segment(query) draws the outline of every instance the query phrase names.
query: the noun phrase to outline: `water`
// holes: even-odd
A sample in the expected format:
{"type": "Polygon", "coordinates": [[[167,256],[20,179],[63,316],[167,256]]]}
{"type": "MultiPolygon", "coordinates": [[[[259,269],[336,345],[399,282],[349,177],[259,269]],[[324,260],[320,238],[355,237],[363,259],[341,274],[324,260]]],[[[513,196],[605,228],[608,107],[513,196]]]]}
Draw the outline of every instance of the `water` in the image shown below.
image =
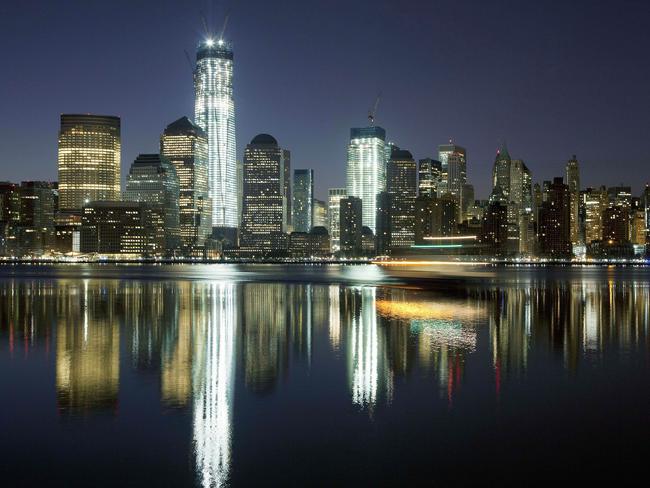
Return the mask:
{"type": "Polygon", "coordinates": [[[414,482],[443,485],[556,482],[578,475],[583,482],[602,480],[607,473],[621,479],[645,474],[650,418],[649,362],[650,272],[643,268],[460,268],[454,267],[386,269],[373,266],[86,266],[0,267],[0,475],[5,486],[121,486],[378,485],[414,482]]]}

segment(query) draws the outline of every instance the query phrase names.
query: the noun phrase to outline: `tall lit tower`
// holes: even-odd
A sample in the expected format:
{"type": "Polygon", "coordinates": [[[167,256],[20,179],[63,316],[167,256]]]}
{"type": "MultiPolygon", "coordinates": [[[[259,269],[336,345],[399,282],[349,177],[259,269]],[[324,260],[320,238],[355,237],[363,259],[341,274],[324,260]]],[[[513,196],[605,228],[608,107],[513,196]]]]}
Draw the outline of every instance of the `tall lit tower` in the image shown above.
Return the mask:
{"type": "Polygon", "coordinates": [[[375,232],[376,206],[377,195],[385,189],[386,180],[385,175],[386,168],[385,161],[385,140],[386,134],[384,129],[378,126],[372,126],[363,128],[352,128],[350,134],[350,141],[348,147],[347,172],[347,196],[360,198],[362,202],[362,218],[363,224],[375,232]]]}
{"type": "Polygon", "coordinates": [[[569,187],[570,197],[570,226],[571,240],[573,244],[578,244],[579,239],[579,212],[580,190],[579,164],[574,154],[566,165],[566,183],[569,187]]]}
{"type": "Polygon", "coordinates": [[[87,114],[62,114],[58,144],[59,208],[63,210],[80,211],[84,204],[91,201],[120,199],[120,160],[121,146],[119,117],[87,114]]]}
{"type": "Polygon", "coordinates": [[[216,40],[209,38],[199,44],[196,56],[196,67],[194,73],[195,99],[195,123],[207,133],[208,144],[209,194],[212,206],[212,226],[222,229],[235,229],[238,225],[237,174],[235,139],[235,119],[233,93],[233,53],[231,44],[222,39],[216,40]]]}

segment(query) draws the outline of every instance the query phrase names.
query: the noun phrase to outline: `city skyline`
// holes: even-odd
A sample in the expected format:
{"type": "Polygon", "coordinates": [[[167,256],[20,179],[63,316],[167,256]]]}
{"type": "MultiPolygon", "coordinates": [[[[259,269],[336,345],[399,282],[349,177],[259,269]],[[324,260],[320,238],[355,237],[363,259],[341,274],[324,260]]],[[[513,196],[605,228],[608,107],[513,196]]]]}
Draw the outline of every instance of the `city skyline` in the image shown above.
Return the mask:
{"type": "MultiPolygon", "coordinates": [[[[285,43],[287,52],[280,55],[271,50],[289,34],[264,28],[252,36],[246,35],[258,19],[248,15],[256,2],[234,8],[226,37],[233,40],[237,53],[235,101],[238,134],[237,159],[241,160],[244,143],[260,132],[272,133],[292,149],[296,167],[312,167],[315,171],[315,197],[325,199],[329,187],[340,187],[344,182],[347,134],[350,127],[363,127],[367,110],[379,90],[383,91],[376,122],[387,130],[387,140],[411,151],[416,159],[436,157],[435,148],[451,138],[467,149],[467,180],[475,185],[477,199],[489,195],[491,166],[498,141],[506,139],[513,157],[523,159],[538,182],[563,173],[566,160],[575,153],[581,162],[581,187],[631,183],[634,194],[639,194],[646,180],[632,177],[649,158],[642,134],[650,99],[640,85],[649,67],[641,64],[626,66],[627,76],[615,83],[611,78],[617,69],[616,52],[641,49],[644,34],[629,28],[624,37],[613,36],[595,50],[589,42],[608,17],[609,6],[603,2],[590,2],[591,21],[583,21],[570,35],[557,33],[577,18],[578,7],[551,5],[543,16],[565,14],[558,23],[545,25],[549,32],[532,31],[533,47],[547,46],[548,51],[535,51],[538,68],[550,67],[538,81],[532,80],[529,63],[516,56],[531,45],[529,39],[516,47],[497,35],[488,36],[485,49],[499,47],[484,60],[457,66],[435,59],[423,63],[428,44],[414,55],[416,41],[421,41],[426,24],[482,7],[469,1],[460,6],[410,7],[400,10],[397,19],[385,15],[393,8],[382,3],[366,15],[380,27],[389,17],[398,31],[412,25],[414,33],[406,40],[379,40],[377,46],[366,48],[369,59],[361,59],[352,67],[346,58],[341,69],[350,69],[357,79],[349,79],[346,94],[331,98],[325,88],[314,83],[316,66],[306,63],[298,43],[285,43]],[[363,86],[365,66],[388,47],[388,51],[411,46],[403,52],[407,78],[390,76],[363,86]],[[510,74],[503,91],[474,77],[471,82],[449,85],[450,77],[470,77],[492,59],[501,54],[495,69],[507,64],[510,74]],[[278,70],[259,84],[255,70],[268,68],[271,61],[278,70]],[[463,116],[445,111],[446,106],[464,97],[470,99],[462,104],[463,116]],[[286,80],[295,80],[289,94],[276,90],[286,80]],[[422,117],[425,107],[432,114],[445,112],[445,117],[422,117]],[[582,60],[568,78],[568,63],[582,60]],[[616,140],[625,140],[618,151],[609,150],[616,140]],[[422,85],[433,66],[442,68],[422,85]],[[577,93],[579,82],[589,84],[585,93],[577,93]],[[611,105],[607,97],[617,93],[619,102],[611,105]],[[563,48],[562,34],[574,42],[563,48]]],[[[54,137],[60,114],[77,112],[118,115],[122,121],[122,180],[138,153],[156,152],[159,134],[170,120],[192,115],[192,77],[181,50],[191,51],[203,38],[197,9],[180,12],[176,32],[163,41],[155,36],[126,48],[123,40],[114,46],[99,41],[102,61],[88,55],[87,47],[68,45],[48,89],[30,93],[30,103],[21,102],[36,81],[34,72],[9,49],[7,63],[9,76],[0,78],[0,88],[18,94],[5,107],[12,127],[2,127],[7,141],[4,145],[10,162],[2,179],[14,181],[56,179],[56,149],[54,137]],[[144,54],[150,54],[147,71],[162,62],[171,73],[169,82],[147,76],[140,70],[123,77],[144,54]],[[16,130],[28,118],[32,126],[27,145],[23,134],[16,130]],[[119,74],[119,83],[109,87],[107,83],[119,74]],[[76,90],[66,88],[74,79],[76,90]],[[98,80],[109,69],[111,76],[98,80]]],[[[35,2],[31,11],[21,6],[2,7],[16,22],[3,32],[13,36],[8,45],[21,41],[20,56],[37,46],[28,36],[53,12],[35,2]],[[27,14],[32,15],[33,23],[25,26],[27,14]]],[[[311,42],[323,42],[318,35],[325,27],[345,29],[360,12],[362,5],[353,7],[348,18],[333,21],[337,1],[330,6],[320,6],[307,16],[306,27],[317,28],[311,42]],[[315,20],[320,14],[325,21],[321,28],[315,20]]],[[[147,14],[144,6],[133,7],[118,3],[113,7],[87,6],[79,14],[91,21],[102,13],[108,19],[122,10],[128,13],[124,30],[147,14]]],[[[502,2],[486,15],[502,15],[518,26],[529,25],[535,16],[502,2]]],[[[464,42],[443,28],[437,37],[441,46],[466,56],[477,33],[470,34],[464,42]]],[[[626,12],[616,11],[616,20],[634,26],[647,12],[640,4],[629,3],[626,12]]],[[[321,69],[336,65],[329,52],[319,65],[326,80],[337,77],[321,69]]],[[[351,54],[357,52],[355,32],[343,35],[351,54]]],[[[208,13],[213,25],[220,25],[225,11],[208,13]]],[[[275,16],[291,7],[304,14],[304,9],[288,1],[275,16]]],[[[158,15],[168,15],[172,3],[162,2],[158,15]]],[[[70,34],[64,33],[47,44],[54,48],[70,34]]],[[[470,18],[472,26],[484,33],[490,19],[482,26],[470,18]]],[[[306,35],[302,24],[292,36],[306,35]]],[[[333,51],[343,53],[343,45],[338,43],[333,51]]]]}

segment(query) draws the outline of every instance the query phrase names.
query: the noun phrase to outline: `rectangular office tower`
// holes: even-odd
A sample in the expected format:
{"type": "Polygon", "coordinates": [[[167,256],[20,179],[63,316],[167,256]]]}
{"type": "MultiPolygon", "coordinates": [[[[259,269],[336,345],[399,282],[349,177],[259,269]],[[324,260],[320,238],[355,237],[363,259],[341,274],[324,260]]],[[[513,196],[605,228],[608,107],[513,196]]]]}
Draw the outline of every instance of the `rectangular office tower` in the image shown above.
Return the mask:
{"type": "Polygon", "coordinates": [[[84,204],[91,201],[120,200],[120,162],[121,146],[120,117],[83,114],[61,114],[58,145],[59,209],[65,211],[81,211],[84,204]]]}
{"type": "Polygon", "coordinates": [[[151,223],[155,231],[156,239],[154,243],[154,248],[149,250],[151,254],[160,255],[169,254],[180,248],[179,203],[179,181],[174,167],[166,157],[155,154],[140,154],[132,164],[127,179],[124,200],[126,201],[147,203],[151,212],[151,223]]]}
{"type": "Polygon", "coordinates": [[[208,139],[209,195],[212,207],[212,226],[222,229],[235,229],[238,225],[237,183],[235,127],[235,116],[233,94],[233,52],[230,44],[222,40],[207,39],[199,44],[196,56],[196,67],[194,73],[195,99],[195,123],[206,132],[208,139]]]}
{"type": "Polygon", "coordinates": [[[441,163],[441,176],[438,188],[438,196],[451,195],[452,199],[456,202],[459,209],[461,208],[463,187],[466,183],[466,149],[451,142],[451,143],[438,146],[438,158],[441,163]]]}
{"type": "Polygon", "coordinates": [[[329,229],[331,248],[332,253],[340,250],[340,201],[347,196],[347,192],[345,188],[331,188],[328,192],[328,205],[327,212],[329,223],[329,229]]]}
{"type": "Polygon", "coordinates": [[[241,251],[251,255],[262,255],[281,252],[286,250],[287,214],[287,200],[285,180],[285,155],[288,159],[288,152],[279,147],[275,138],[267,134],[259,134],[245,147],[243,165],[243,196],[242,219],[240,242],[241,251]]]}
{"type": "Polygon", "coordinates": [[[386,134],[383,128],[376,126],[362,128],[352,128],[350,134],[350,142],[348,146],[347,173],[347,192],[348,196],[359,198],[362,202],[362,224],[375,232],[376,206],[377,194],[384,190],[386,180],[385,173],[386,165],[385,142],[386,134]]]}
{"type": "Polygon", "coordinates": [[[441,162],[430,158],[426,158],[424,159],[420,159],[418,165],[418,196],[436,197],[437,193],[438,183],[441,176],[441,162]]]}
{"type": "Polygon", "coordinates": [[[312,169],[294,169],[293,190],[293,197],[292,218],[293,230],[297,232],[309,232],[313,226],[313,195],[314,173],[312,169]]]}
{"type": "Polygon", "coordinates": [[[409,248],[414,245],[415,219],[415,203],[417,188],[417,170],[415,161],[409,151],[394,148],[387,166],[387,191],[390,196],[390,249],[409,248]]]}
{"type": "Polygon", "coordinates": [[[186,117],[182,117],[166,127],[161,137],[160,146],[161,155],[167,158],[175,168],[179,183],[179,221],[181,241],[181,246],[186,254],[191,253],[193,249],[203,246],[206,238],[211,232],[212,224],[208,193],[208,143],[206,133],[186,117]]]}

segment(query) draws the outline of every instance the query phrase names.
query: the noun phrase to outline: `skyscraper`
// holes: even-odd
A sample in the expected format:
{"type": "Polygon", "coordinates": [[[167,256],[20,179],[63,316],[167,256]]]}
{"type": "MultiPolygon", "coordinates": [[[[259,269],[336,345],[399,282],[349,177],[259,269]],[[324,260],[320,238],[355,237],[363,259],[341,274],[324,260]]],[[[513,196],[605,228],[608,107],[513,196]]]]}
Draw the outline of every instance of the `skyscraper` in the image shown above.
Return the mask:
{"type": "Polygon", "coordinates": [[[441,172],[440,183],[438,189],[438,196],[450,194],[460,212],[462,204],[462,193],[463,187],[466,183],[466,149],[451,142],[450,140],[449,144],[438,145],[438,158],[441,163],[441,172]]]}
{"type": "Polygon", "coordinates": [[[292,216],[292,220],[293,230],[297,232],[309,232],[313,226],[313,190],[314,174],[312,169],[294,169],[293,187],[292,191],[293,195],[292,216]]]}
{"type": "Polygon", "coordinates": [[[244,153],[243,198],[241,235],[240,241],[242,250],[252,254],[264,254],[282,251],[286,244],[287,201],[285,191],[285,156],[289,152],[279,147],[276,139],[268,134],[259,134],[247,145],[244,153]]]}
{"type": "Polygon", "coordinates": [[[327,211],[329,223],[329,232],[331,241],[331,248],[332,252],[337,252],[340,248],[340,201],[347,196],[346,188],[330,188],[328,194],[328,211],[327,211]]]}
{"type": "Polygon", "coordinates": [[[167,126],[161,137],[160,146],[161,155],[168,159],[174,167],[179,181],[179,221],[181,240],[181,244],[185,251],[189,252],[195,247],[203,245],[206,237],[211,231],[212,224],[210,216],[211,209],[208,196],[208,145],[206,133],[186,117],[182,117],[167,126]]]}
{"type": "Polygon", "coordinates": [[[493,167],[493,188],[499,187],[503,193],[506,201],[510,201],[510,187],[511,159],[507,148],[504,143],[501,148],[497,151],[493,167]]]}
{"type": "Polygon", "coordinates": [[[582,205],[584,209],[585,231],[585,244],[590,244],[593,242],[603,240],[603,212],[607,206],[607,189],[603,186],[599,188],[588,188],[581,193],[582,205]]]}
{"type": "Polygon", "coordinates": [[[359,198],[349,196],[340,200],[340,248],[341,252],[344,256],[351,257],[359,256],[361,254],[362,240],[362,228],[361,221],[363,218],[363,209],[362,202],[359,198]]]}
{"type": "Polygon", "coordinates": [[[420,159],[418,163],[418,195],[432,197],[437,195],[438,183],[441,177],[441,162],[430,158],[423,159],[420,159]]]}
{"type": "Polygon", "coordinates": [[[570,234],[570,202],[569,187],[563,183],[563,177],[556,177],[548,187],[548,193],[547,200],[542,204],[539,217],[539,240],[541,253],[549,257],[558,258],[566,258],[571,257],[572,253],[570,234]]]}
{"type": "Polygon", "coordinates": [[[329,223],[327,211],[327,206],[326,202],[318,199],[313,199],[313,227],[323,227],[329,230],[329,223]]]}
{"type": "Polygon", "coordinates": [[[119,117],[87,114],[61,114],[58,145],[59,209],[67,211],[80,211],[84,204],[91,201],[120,200],[120,160],[121,148],[120,121],[119,117]]]}
{"type": "Polygon", "coordinates": [[[368,226],[374,233],[376,214],[376,195],[385,189],[385,140],[386,134],[383,128],[376,126],[363,128],[352,128],[350,134],[350,142],[348,146],[347,175],[347,192],[348,196],[359,198],[362,202],[363,226],[368,226]]]}
{"type": "Polygon", "coordinates": [[[124,196],[124,201],[147,203],[151,212],[152,224],[156,232],[158,249],[154,250],[156,253],[178,249],[181,243],[181,237],[179,221],[179,180],[174,167],[166,157],[155,154],[140,154],[133,163],[128,174],[124,196]]]}
{"type": "Polygon", "coordinates": [[[570,197],[570,231],[572,244],[575,245],[579,243],[579,214],[580,188],[579,165],[575,155],[566,163],[566,183],[569,187],[570,197]]]}
{"type": "Polygon", "coordinates": [[[233,52],[230,44],[222,39],[208,39],[199,44],[196,56],[196,67],[194,73],[195,99],[195,123],[207,133],[208,141],[208,185],[212,208],[212,226],[223,229],[235,229],[238,225],[237,178],[235,136],[235,119],[233,93],[233,52]]]}
{"type": "Polygon", "coordinates": [[[396,148],[392,152],[387,169],[387,191],[391,196],[390,225],[391,234],[390,245],[391,249],[402,248],[410,248],[414,243],[415,209],[415,201],[417,190],[416,182],[417,172],[415,160],[409,151],[396,148]]]}

